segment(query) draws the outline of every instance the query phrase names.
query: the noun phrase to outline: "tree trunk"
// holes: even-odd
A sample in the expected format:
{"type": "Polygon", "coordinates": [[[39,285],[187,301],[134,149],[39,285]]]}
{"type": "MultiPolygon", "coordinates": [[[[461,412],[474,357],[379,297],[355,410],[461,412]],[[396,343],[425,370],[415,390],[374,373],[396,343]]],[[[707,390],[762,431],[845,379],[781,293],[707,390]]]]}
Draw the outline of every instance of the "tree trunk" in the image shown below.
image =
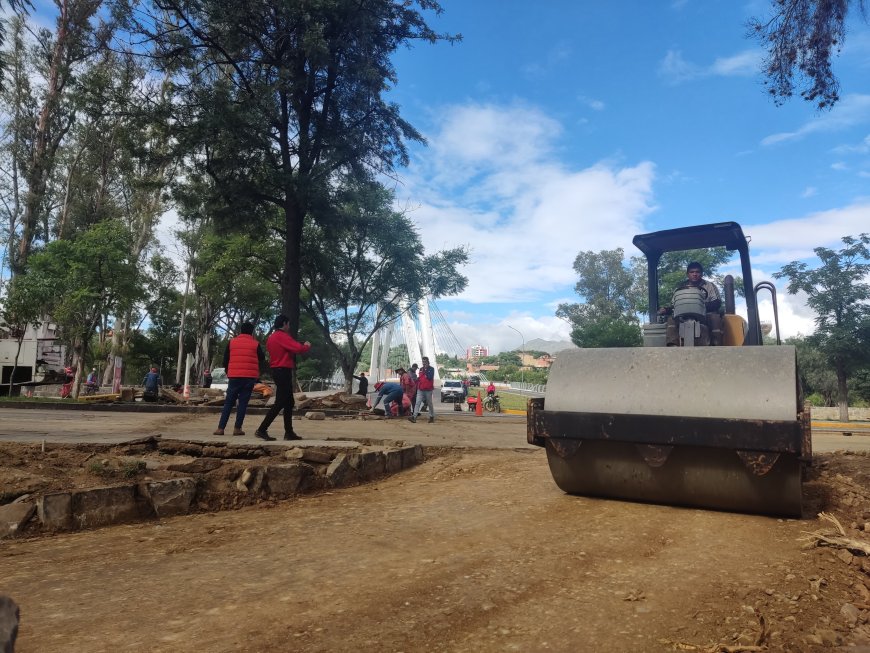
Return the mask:
{"type": "Polygon", "coordinates": [[[294,338],[298,337],[300,315],[301,263],[302,230],[304,218],[304,211],[294,199],[288,195],[284,206],[286,230],[284,270],[281,279],[281,302],[283,314],[289,318],[291,334],[294,338]]]}
{"type": "Polygon", "coordinates": [[[188,261],[186,284],[183,298],[182,309],[178,341],[178,347],[176,373],[176,385],[181,384],[181,376],[183,361],[183,349],[184,333],[187,311],[186,310],[191,277],[191,267],[188,261]]]}
{"type": "Polygon", "coordinates": [[[847,377],[845,367],[839,360],[836,365],[836,372],[838,388],[838,397],[839,417],[840,421],[849,422],[848,409],[848,394],[847,377]]]}
{"type": "MultiPolygon", "coordinates": [[[[26,325],[20,338],[17,338],[17,347],[15,356],[9,381],[9,391],[8,395],[11,399],[13,395],[13,385],[18,364],[20,353],[23,343],[24,336],[26,333],[26,325]]],[[[33,377],[35,377],[35,367],[34,369],[34,373],[33,377]]]]}
{"type": "Polygon", "coordinates": [[[102,380],[102,386],[111,386],[114,376],[114,360],[116,356],[119,356],[122,350],[122,338],[128,327],[126,319],[116,319],[111,342],[110,350],[107,356],[107,363],[102,380]]]}

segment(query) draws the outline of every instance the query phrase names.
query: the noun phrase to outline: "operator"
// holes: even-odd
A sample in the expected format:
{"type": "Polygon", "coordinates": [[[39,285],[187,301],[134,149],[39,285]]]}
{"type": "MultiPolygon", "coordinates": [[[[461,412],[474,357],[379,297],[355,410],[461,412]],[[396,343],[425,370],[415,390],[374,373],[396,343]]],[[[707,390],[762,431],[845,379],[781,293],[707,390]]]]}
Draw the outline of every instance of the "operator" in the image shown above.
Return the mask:
{"type": "MultiPolygon", "coordinates": [[[[697,261],[688,263],[686,273],[687,279],[678,284],[674,292],[688,288],[697,288],[701,289],[701,295],[705,302],[706,318],[706,325],[710,334],[710,344],[716,346],[722,345],[722,319],[719,311],[722,304],[720,294],[716,286],[711,282],[703,279],[703,266],[697,261]]],[[[676,325],[672,317],[674,300],[671,305],[660,308],[658,312],[661,315],[668,315],[667,344],[671,346],[679,344],[676,325]]]]}

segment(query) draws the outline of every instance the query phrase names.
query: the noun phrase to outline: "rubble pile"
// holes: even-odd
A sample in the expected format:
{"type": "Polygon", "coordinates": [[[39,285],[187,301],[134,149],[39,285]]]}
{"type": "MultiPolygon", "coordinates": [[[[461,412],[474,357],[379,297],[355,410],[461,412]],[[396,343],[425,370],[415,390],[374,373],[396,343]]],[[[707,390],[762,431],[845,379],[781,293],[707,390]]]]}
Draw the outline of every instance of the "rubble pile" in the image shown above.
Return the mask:
{"type": "Polygon", "coordinates": [[[366,397],[355,394],[346,394],[343,392],[339,392],[321,397],[309,397],[303,393],[297,393],[293,396],[296,410],[315,410],[319,411],[340,410],[367,410],[367,401],[366,397]]]}

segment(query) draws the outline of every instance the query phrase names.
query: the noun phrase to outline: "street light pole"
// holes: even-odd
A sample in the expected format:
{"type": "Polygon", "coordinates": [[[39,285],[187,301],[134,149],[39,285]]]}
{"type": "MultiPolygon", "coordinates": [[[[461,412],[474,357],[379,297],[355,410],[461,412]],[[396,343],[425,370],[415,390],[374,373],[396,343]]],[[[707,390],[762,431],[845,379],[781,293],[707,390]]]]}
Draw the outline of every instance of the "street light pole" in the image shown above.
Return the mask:
{"type": "Polygon", "coordinates": [[[521,372],[521,383],[524,383],[524,335],[517,329],[509,325],[505,325],[511,329],[518,333],[521,337],[522,341],[522,349],[520,370],[521,372]]]}

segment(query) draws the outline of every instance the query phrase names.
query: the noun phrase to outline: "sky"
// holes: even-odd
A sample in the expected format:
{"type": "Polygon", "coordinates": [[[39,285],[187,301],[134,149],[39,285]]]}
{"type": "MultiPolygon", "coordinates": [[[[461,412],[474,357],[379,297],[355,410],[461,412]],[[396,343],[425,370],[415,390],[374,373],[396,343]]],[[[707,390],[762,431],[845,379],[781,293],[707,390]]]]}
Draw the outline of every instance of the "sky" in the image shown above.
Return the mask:
{"type": "MultiPolygon", "coordinates": [[[[569,340],[570,326],[554,314],[559,303],[579,301],[572,263],[580,251],[624,248],[626,259],[639,254],[630,241],[636,233],[733,220],[749,235],[754,281],[769,280],[777,285],[780,326],[784,337],[812,333],[814,316],[800,296],[790,296],[772,274],[794,259],[816,266],[814,247],[840,248],[841,238],[870,230],[870,28],[855,14],[842,53],[834,60],[843,98],[832,111],[821,113],[799,97],[777,107],[766,93],[760,69],[765,53],[746,36],[748,19],[768,16],[770,1],[698,0],[617,0],[608,3],[584,1],[442,0],[443,15],[428,18],[435,31],[463,35],[460,44],[415,44],[394,57],[398,83],[390,93],[405,118],[426,136],[427,146],[412,145],[411,166],[398,170],[397,201],[415,222],[428,252],[463,245],[470,248],[470,262],[462,271],[470,280],[463,294],[436,302],[459,343],[485,345],[492,352],[519,348],[531,339],[569,340]]],[[[761,300],[762,320],[772,320],[770,301],[761,300]]]]}

